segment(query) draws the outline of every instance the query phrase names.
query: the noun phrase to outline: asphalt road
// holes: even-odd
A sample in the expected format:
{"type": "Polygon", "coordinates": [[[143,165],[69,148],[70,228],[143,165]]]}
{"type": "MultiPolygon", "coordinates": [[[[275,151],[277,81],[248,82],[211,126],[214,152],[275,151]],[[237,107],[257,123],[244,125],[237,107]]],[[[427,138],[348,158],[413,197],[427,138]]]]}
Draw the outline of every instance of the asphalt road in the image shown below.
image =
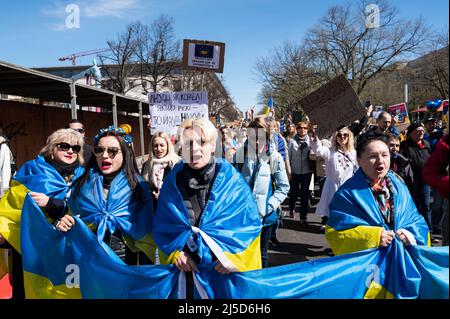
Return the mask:
{"type": "MultiPolygon", "coordinates": [[[[300,221],[299,212],[294,213],[294,218],[284,217],[282,226],[278,228],[277,237],[281,245],[277,247],[269,243],[269,266],[275,266],[299,262],[332,256],[334,255],[324,236],[324,232],[320,230],[321,224],[321,219],[318,215],[314,214],[315,206],[310,208],[307,218],[308,222],[308,226],[301,226],[300,221]]],[[[288,212],[288,205],[282,205],[283,211],[288,212]]]]}

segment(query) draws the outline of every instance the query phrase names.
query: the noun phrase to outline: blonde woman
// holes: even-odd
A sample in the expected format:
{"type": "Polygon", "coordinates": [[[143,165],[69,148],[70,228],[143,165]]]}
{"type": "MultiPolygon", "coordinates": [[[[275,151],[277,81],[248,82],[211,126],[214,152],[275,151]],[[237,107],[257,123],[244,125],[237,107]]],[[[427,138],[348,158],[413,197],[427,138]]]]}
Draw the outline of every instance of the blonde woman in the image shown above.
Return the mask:
{"type": "Polygon", "coordinates": [[[354,140],[353,133],[346,127],[337,130],[332,137],[331,147],[327,147],[323,146],[316,135],[314,130],[310,131],[311,141],[310,146],[314,153],[325,160],[325,172],[326,178],[321,197],[316,209],[316,213],[322,217],[322,230],[324,230],[329,216],[329,209],[328,207],[334,194],[343,183],[352,176],[358,167],[354,145],[354,140]]]}
{"type": "Polygon", "coordinates": [[[165,132],[158,132],[153,135],[150,143],[151,149],[148,160],[144,164],[142,170],[142,177],[150,184],[150,188],[153,194],[155,206],[156,209],[156,202],[158,198],[160,189],[161,189],[164,177],[168,175],[174,166],[181,158],[175,153],[173,144],[171,143],[170,138],[165,132]]]}

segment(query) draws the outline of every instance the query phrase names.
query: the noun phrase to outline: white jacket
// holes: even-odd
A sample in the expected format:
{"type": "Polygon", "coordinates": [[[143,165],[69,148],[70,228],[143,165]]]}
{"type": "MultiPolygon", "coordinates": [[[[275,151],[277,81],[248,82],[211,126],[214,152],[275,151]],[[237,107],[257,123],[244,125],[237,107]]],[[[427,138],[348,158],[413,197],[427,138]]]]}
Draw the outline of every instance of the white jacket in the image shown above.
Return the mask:
{"type": "MultiPolygon", "coordinates": [[[[11,152],[8,145],[6,143],[2,143],[0,147],[0,196],[3,196],[4,192],[6,192],[9,188],[10,181],[11,177],[11,152]]],[[[0,143],[4,142],[5,138],[1,136],[0,137],[0,143]]]]}

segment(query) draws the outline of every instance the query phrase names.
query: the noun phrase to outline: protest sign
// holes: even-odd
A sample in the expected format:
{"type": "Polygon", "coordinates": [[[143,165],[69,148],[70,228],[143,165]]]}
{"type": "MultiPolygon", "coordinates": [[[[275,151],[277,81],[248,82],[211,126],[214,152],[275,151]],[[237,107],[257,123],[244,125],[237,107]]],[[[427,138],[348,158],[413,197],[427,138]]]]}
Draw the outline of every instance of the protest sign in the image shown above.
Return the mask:
{"type": "Polygon", "coordinates": [[[344,75],[340,75],[299,101],[298,103],[307,115],[311,122],[318,125],[316,132],[318,136],[323,137],[327,136],[334,132],[339,127],[345,125],[349,125],[353,122],[362,118],[366,114],[366,110],[361,103],[357,95],[344,75]]]}
{"type": "Polygon", "coordinates": [[[211,71],[219,73],[223,73],[224,64],[224,60],[225,44],[220,42],[216,42],[196,40],[191,40],[185,39],[183,42],[183,58],[182,62],[184,68],[193,70],[202,71],[211,71]]]}
{"type": "Polygon", "coordinates": [[[401,104],[392,105],[388,107],[388,112],[391,114],[393,122],[394,122],[397,129],[401,132],[407,129],[407,128],[410,124],[407,108],[405,103],[399,103],[401,104]]]}
{"type": "Polygon", "coordinates": [[[205,91],[196,91],[192,92],[173,92],[151,93],[148,94],[150,112],[152,123],[151,133],[153,134],[159,130],[168,134],[176,134],[178,128],[183,121],[190,118],[199,118],[204,117],[208,118],[208,93],[205,91]]]}

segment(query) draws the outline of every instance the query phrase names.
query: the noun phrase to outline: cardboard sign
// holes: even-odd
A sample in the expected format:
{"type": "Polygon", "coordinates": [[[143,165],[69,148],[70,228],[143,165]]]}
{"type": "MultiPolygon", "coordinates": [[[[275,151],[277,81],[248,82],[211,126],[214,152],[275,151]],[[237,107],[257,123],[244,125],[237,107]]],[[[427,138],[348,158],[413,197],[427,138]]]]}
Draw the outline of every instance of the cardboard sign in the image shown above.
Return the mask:
{"type": "Polygon", "coordinates": [[[360,120],[367,112],[361,103],[357,95],[344,75],[340,75],[326,84],[299,101],[298,103],[307,115],[311,123],[318,125],[316,132],[319,137],[325,137],[330,135],[340,126],[347,126],[357,120],[360,120]]]}
{"type": "Polygon", "coordinates": [[[402,103],[394,105],[388,107],[388,111],[391,115],[397,129],[401,132],[407,129],[407,128],[410,124],[410,122],[408,114],[407,107],[405,103],[402,103]]]}
{"type": "Polygon", "coordinates": [[[223,73],[224,63],[225,43],[217,42],[195,40],[191,40],[185,39],[183,42],[183,59],[182,63],[184,68],[193,70],[202,71],[211,71],[219,73],[223,73]]]}
{"type": "Polygon", "coordinates": [[[177,133],[178,128],[183,121],[190,118],[199,118],[204,117],[208,118],[208,95],[207,91],[197,91],[193,92],[173,92],[151,93],[148,94],[149,102],[149,110],[152,121],[151,135],[159,131],[174,135],[177,133]]]}

